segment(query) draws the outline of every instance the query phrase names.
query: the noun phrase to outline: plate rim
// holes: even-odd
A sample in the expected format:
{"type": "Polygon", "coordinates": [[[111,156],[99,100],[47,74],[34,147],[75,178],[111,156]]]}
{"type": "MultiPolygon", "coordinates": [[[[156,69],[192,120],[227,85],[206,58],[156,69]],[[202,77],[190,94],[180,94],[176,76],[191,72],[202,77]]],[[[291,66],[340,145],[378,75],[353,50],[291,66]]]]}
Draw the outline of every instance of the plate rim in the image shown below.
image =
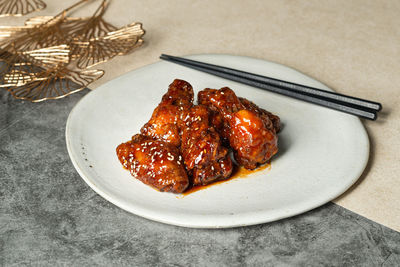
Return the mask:
{"type": "MultiPolygon", "coordinates": [[[[70,130],[71,126],[71,121],[79,105],[87,98],[97,94],[96,91],[107,90],[107,85],[120,77],[127,75],[138,70],[140,70],[162,62],[163,61],[158,61],[143,66],[120,75],[110,80],[88,93],[77,102],[70,112],[67,119],[65,131],[66,145],[70,159],[74,167],[80,176],[95,192],[108,201],[118,207],[130,213],[150,220],[172,225],[183,227],[208,229],[231,228],[254,225],[272,222],[291,217],[307,212],[323,205],[337,198],[342,195],[351,188],[364,173],[370,157],[370,142],[368,133],[360,119],[357,117],[357,121],[363,130],[366,145],[366,152],[359,170],[352,180],[348,180],[348,182],[339,193],[333,193],[328,197],[323,200],[314,203],[314,205],[304,205],[306,206],[293,212],[281,212],[280,215],[271,217],[266,219],[262,219],[263,216],[258,216],[258,219],[246,220],[242,220],[246,222],[240,222],[228,224],[223,224],[187,223],[183,223],[179,220],[168,219],[150,215],[144,212],[139,209],[135,209],[130,206],[125,205],[125,203],[118,201],[96,186],[96,183],[91,180],[90,175],[87,175],[84,170],[79,164],[76,158],[75,152],[72,147],[70,130]]],[[[273,61],[246,56],[242,56],[226,54],[194,54],[183,56],[185,57],[208,56],[225,56],[243,58],[254,60],[262,61],[275,64],[299,73],[322,84],[331,91],[334,91],[332,89],[316,79],[293,68],[273,61]]]]}

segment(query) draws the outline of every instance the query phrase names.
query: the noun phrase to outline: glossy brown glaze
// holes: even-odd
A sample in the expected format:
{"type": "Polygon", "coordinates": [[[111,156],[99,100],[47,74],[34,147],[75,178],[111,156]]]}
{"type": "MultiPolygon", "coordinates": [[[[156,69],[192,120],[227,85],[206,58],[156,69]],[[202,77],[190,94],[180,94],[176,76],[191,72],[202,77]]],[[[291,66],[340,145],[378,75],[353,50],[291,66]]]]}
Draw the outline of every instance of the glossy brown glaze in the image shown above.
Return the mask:
{"type": "Polygon", "coordinates": [[[228,179],[231,175],[233,168],[233,164],[231,158],[227,155],[216,161],[210,163],[209,165],[203,166],[201,168],[195,167],[192,172],[192,184],[196,186],[197,185],[207,185],[213,183],[217,181],[228,179]]]}
{"type": "Polygon", "coordinates": [[[231,176],[227,179],[221,180],[219,180],[210,184],[204,185],[189,186],[181,196],[183,197],[198,191],[206,189],[210,187],[211,186],[219,185],[237,178],[246,178],[251,175],[258,172],[266,170],[270,170],[272,164],[268,163],[264,163],[266,164],[260,165],[257,169],[251,170],[247,169],[243,167],[235,166],[233,168],[231,176]]]}
{"type": "Polygon", "coordinates": [[[234,151],[235,158],[238,163],[248,169],[254,169],[260,164],[267,162],[273,155],[277,153],[277,143],[278,139],[276,133],[276,128],[266,112],[264,112],[253,103],[244,99],[241,101],[230,88],[224,87],[219,90],[213,89],[206,89],[199,92],[198,97],[199,103],[207,106],[215,113],[213,121],[219,121],[218,114],[222,117],[223,122],[215,126],[222,136],[228,139],[230,145],[234,151]],[[243,105],[242,101],[246,102],[243,105]]]}
{"type": "Polygon", "coordinates": [[[233,179],[238,178],[245,178],[255,173],[257,173],[266,170],[270,170],[271,168],[271,163],[267,162],[267,163],[261,165],[256,168],[257,169],[250,170],[243,167],[237,167],[232,174],[231,178],[233,179]]]}
{"type": "Polygon", "coordinates": [[[180,154],[179,149],[172,145],[163,141],[155,140],[149,137],[139,134],[132,137],[132,140],[121,144],[116,149],[117,155],[122,165],[135,177],[144,183],[162,191],[177,193],[181,193],[189,186],[189,180],[183,164],[182,158],[180,154]]]}
{"type": "Polygon", "coordinates": [[[253,169],[269,160],[277,151],[277,138],[276,134],[280,128],[279,118],[244,98],[238,98],[232,90],[226,87],[219,90],[207,89],[199,92],[198,99],[200,105],[193,105],[193,90],[191,85],[185,81],[176,79],[169,87],[161,102],[154,111],[150,119],[141,129],[141,133],[133,136],[131,141],[121,144],[117,148],[117,155],[122,164],[135,177],[145,183],[161,191],[181,193],[189,187],[203,186],[227,179],[231,176],[234,166],[229,154],[229,149],[232,147],[236,161],[247,169],[253,169]]]}
{"type": "Polygon", "coordinates": [[[274,133],[279,133],[281,128],[280,123],[280,118],[277,116],[257,106],[257,105],[250,101],[245,98],[239,97],[238,97],[240,101],[246,109],[256,113],[259,115],[264,122],[267,128],[276,132],[274,133]]]}
{"type": "Polygon", "coordinates": [[[183,121],[184,125],[181,136],[182,140],[181,151],[186,168],[191,172],[193,177],[192,181],[194,185],[200,184],[204,185],[220,179],[225,179],[229,177],[232,170],[232,164],[231,160],[228,156],[228,148],[222,146],[218,132],[209,124],[209,112],[207,107],[199,105],[197,106],[193,106],[186,114],[183,121]]]}
{"type": "Polygon", "coordinates": [[[183,114],[193,105],[193,97],[194,95],[192,87],[190,84],[182,80],[175,79],[170,85],[166,94],[162,98],[162,100],[153,112],[152,116],[148,122],[142,127],[141,132],[142,134],[153,138],[153,139],[162,140],[175,146],[179,146],[181,141],[180,138],[180,131],[183,114]]]}

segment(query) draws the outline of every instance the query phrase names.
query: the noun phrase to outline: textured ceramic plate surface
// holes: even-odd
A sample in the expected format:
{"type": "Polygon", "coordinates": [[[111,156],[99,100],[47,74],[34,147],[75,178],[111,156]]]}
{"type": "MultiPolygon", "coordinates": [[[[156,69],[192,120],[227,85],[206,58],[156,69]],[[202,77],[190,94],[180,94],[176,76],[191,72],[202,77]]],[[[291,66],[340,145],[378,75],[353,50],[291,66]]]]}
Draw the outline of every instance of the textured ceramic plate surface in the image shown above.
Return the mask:
{"type": "MultiPolygon", "coordinates": [[[[70,157],[75,167],[85,182],[104,198],[123,209],[143,217],[165,223],[189,227],[207,228],[232,227],[265,223],[299,214],[319,206],[337,197],[350,187],[361,175],[367,163],[369,154],[369,143],[367,134],[360,120],[355,117],[230,81],[166,62],[159,62],[128,73],[107,83],[86,95],[74,108],[69,115],[66,128],[66,141],[70,157]],[[196,92],[207,87],[212,88],[230,87],[239,95],[247,98],[262,107],[280,116],[284,128],[279,135],[279,153],[273,158],[271,168],[256,172],[244,178],[238,178],[180,197],[170,193],[160,193],[136,180],[127,171],[123,169],[116,156],[115,149],[117,145],[130,139],[150,117],[169,85],[176,78],[183,79],[191,83],[196,92]]],[[[320,88],[329,89],[319,82],[290,68],[278,64],[252,58],[224,55],[195,55],[188,58],[230,67],[320,88]]]]}

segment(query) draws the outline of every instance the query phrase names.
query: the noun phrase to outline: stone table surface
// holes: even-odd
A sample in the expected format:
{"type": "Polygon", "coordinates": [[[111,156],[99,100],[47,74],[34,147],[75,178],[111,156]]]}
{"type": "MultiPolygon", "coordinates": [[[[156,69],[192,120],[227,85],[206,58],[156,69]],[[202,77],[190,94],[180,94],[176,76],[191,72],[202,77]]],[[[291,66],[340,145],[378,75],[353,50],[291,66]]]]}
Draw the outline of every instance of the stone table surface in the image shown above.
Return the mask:
{"type": "Polygon", "coordinates": [[[328,265],[339,266],[400,266],[400,233],[365,218],[333,203],[329,203],[321,207],[301,215],[271,223],[230,229],[208,230],[183,228],[154,222],[126,212],[101,198],[81,179],[70,161],[65,144],[65,123],[70,110],[89,90],[84,91],[59,100],[40,103],[31,103],[13,99],[4,89],[0,92],[0,266],[159,266],[287,266],[291,265],[308,266],[328,265]]]}

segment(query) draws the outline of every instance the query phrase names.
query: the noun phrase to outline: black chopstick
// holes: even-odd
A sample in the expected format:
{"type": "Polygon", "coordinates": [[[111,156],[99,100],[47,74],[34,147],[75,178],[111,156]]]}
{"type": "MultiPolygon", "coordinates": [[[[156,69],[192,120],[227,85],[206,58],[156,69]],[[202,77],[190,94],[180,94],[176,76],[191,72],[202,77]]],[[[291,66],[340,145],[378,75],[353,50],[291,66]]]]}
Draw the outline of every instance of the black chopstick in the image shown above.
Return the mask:
{"type": "Polygon", "coordinates": [[[382,108],[381,104],[373,101],[357,98],[341,94],[319,89],[303,85],[268,77],[255,74],[230,68],[206,63],[187,59],[168,55],[162,54],[160,58],[165,59],[173,59],[180,62],[189,64],[229,74],[235,75],[254,80],[259,82],[268,84],[274,86],[276,86],[290,90],[294,90],[302,92],[310,95],[323,97],[331,99],[335,101],[352,104],[372,110],[380,111],[382,108]]]}
{"type": "Polygon", "coordinates": [[[295,98],[337,110],[372,120],[376,120],[377,116],[376,112],[381,109],[381,104],[375,102],[347,96],[329,92],[323,90],[292,83],[241,71],[219,66],[191,60],[165,55],[161,55],[160,58],[168,61],[208,73],[263,89],[295,98]],[[277,86],[279,81],[282,86],[277,86]],[[299,90],[302,88],[306,88],[303,90],[299,90]],[[269,84],[268,82],[272,80],[269,84]],[[289,88],[288,86],[293,86],[289,88]]]}

